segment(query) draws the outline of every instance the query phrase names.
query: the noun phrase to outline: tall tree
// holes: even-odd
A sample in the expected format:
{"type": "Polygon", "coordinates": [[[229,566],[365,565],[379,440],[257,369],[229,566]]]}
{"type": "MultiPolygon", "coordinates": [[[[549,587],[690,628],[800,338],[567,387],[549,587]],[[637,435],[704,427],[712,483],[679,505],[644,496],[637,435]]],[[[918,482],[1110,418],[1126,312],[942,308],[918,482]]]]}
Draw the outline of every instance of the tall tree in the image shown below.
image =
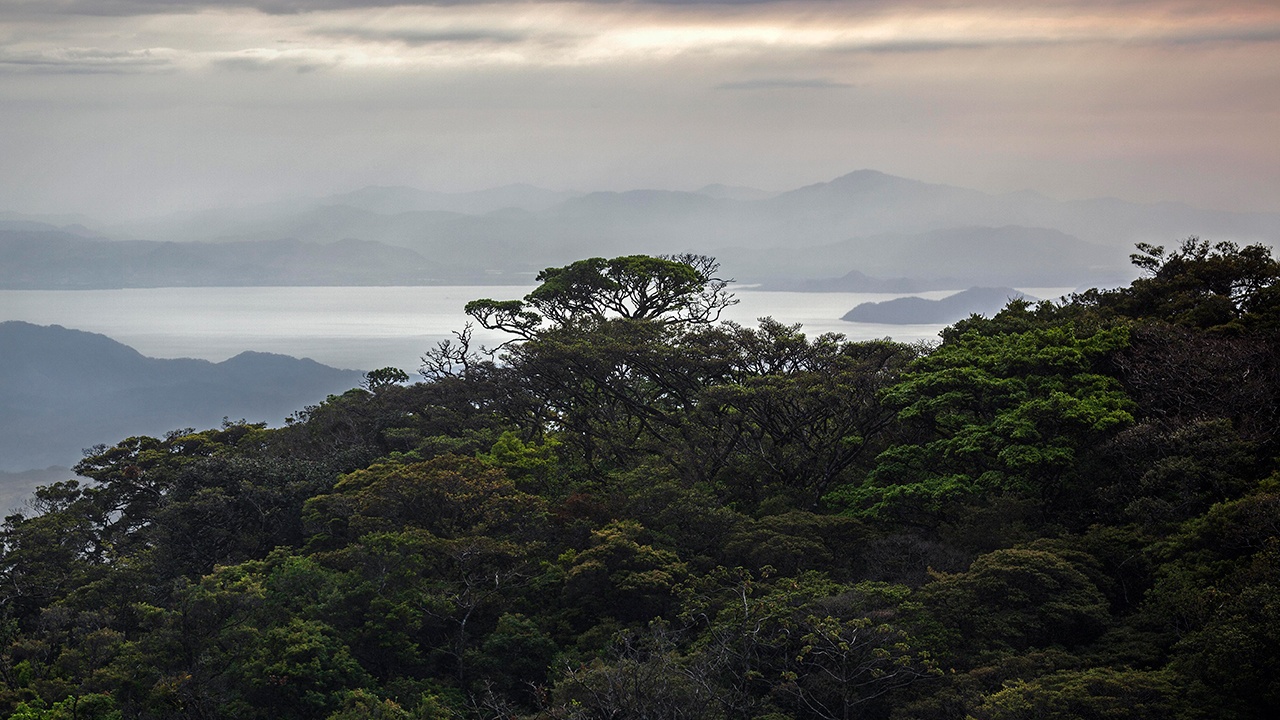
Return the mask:
{"type": "Polygon", "coordinates": [[[610,319],[648,320],[665,325],[705,324],[718,320],[723,310],[737,302],[726,288],[730,281],[716,276],[719,266],[712,257],[690,254],[657,257],[638,255],[580,260],[564,267],[544,269],[536,278],[542,283],[521,301],[474,300],[466,305],[466,312],[486,328],[506,331],[526,340],[538,337],[546,323],[559,328],[598,324],[610,319]]]}

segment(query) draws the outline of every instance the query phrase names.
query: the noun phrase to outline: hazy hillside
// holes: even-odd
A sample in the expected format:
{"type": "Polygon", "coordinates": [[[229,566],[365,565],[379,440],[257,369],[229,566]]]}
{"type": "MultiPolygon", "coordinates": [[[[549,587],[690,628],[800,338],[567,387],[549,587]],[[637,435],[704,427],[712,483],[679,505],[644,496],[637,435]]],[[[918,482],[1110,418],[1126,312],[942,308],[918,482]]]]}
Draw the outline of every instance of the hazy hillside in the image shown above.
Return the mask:
{"type": "MultiPolygon", "coordinates": [[[[414,250],[364,240],[344,239],[326,243],[289,239],[216,243],[185,243],[142,241],[109,241],[82,237],[59,230],[0,231],[0,289],[69,289],[178,286],[403,285],[431,284],[469,276],[467,270],[438,260],[429,261],[414,250]]],[[[484,271],[472,269],[479,282],[484,271]]]]}
{"type": "MultiPolygon", "coordinates": [[[[998,227],[959,227],[913,234],[887,234],[858,237],[831,244],[812,247],[752,249],[739,247],[715,249],[714,253],[739,278],[762,278],[773,281],[766,286],[797,289],[796,278],[830,278],[833,272],[852,267],[879,282],[898,277],[900,288],[903,278],[910,278],[910,291],[929,289],[951,289],[976,285],[1072,286],[1084,284],[1118,285],[1133,274],[1126,261],[1131,249],[1092,244],[1056,230],[1015,226],[998,227]]],[[[868,284],[865,291],[874,291],[875,282],[868,284]]],[[[822,285],[803,289],[822,290],[822,285]]]]}
{"type": "Polygon", "coordinates": [[[483,214],[505,209],[516,209],[534,212],[546,210],[574,197],[580,193],[548,190],[527,184],[514,184],[486,190],[460,193],[431,192],[402,186],[389,187],[373,186],[350,192],[329,196],[318,201],[317,205],[342,205],[384,214],[420,211],[442,211],[469,214],[483,214]]]}
{"type": "Polygon", "coordinates": [[[333,208],[344,208],[371,215],[392,215],[433,212],[467,215],[482,215],[501,210],[513,209],[534,212],[547,210],[582,193],[549,190],[526,184],[513,184],[487,190],[459,193],[432,192],[404,186],[370,186],[347,192],[316,198],[303,198],[239,207],[220,208],[163,216],[107,226],[104,231],[115,236],[142,239],[192,241],[196,240],[251,239],[282,225],[307,224],[309,216],[322,217],[333,212],[333,208]]]}
{"type": "Polygon", "coordinates": [[[751,187],[738,186],[715,183],[702,187],[694,192],[710,197],[722,199],[748,201],[763,200],[777,195],[777,193],[767,191],[751,187]]]}
{"type": "Polygon", "coordinates": [[[914,324],[953,323],[975,314],[992,317],[1007,305],[1010,299],[1037,300],[1013,288],[1001,287],[995,288],[975,287],[938,300],[933,300],[917,297],[908,297],[878,302],[867,302],[854,307],[841,318],[846,321],[893,324],[914,324]]]}
{"type": "Polygon", "coordinates": [[[293,411],[356,386],[363,376],[357,371],[335,369],[309,360],[249,351],[219,363],[190,359],[151,359],[105,336],[54,326],[40,326],[19,322],[0,322],[0,470],[12,471],[76,463],[83,448],[135,434],[161,434],[176,427],[216,427],[225,417],[278,424],[293,411]]]}
{"type": "Polygon", "coordinates": [[[841,277],[828,277],[796,279],[792,278],[773,279],[760,284],[758,289],[773,291],[812,292],[864,292],[907,293],[923,291],[929,289],[927,283],[903,277],[889,278],[876,278],[853,269],[841,277]]]}
{"type": "Polygon", "coordinates": [[[715,185],[692,192],[656,190],[574,193],[517,185],[470,193],[435,193],[404,187],[368,187],[345,194],[178,215],[103,228],[62,229],[15,216],[0,245],[5,287],[115,287],[166,284],[379,284],[526,282],[540,269],[586,256],[694,251],[719,256],[726,271],[742,281],[830,278],[855,270],[877,278],[906,277],[930,286],[1119,284],[1132,277],[1126,258],[1136,241],[1171,245],[1191,236],[1273,245],[1280,236],[1280,215],[1202,210],[1176,203],[1138,204],[1111,199],[1060,202],[1032,192],[997,195],[861,170],[832,180],[779,193],[715,185]],[[70,237],[93,232],[132,239],[134,245],[69,246],[70,237]],[[61,240],[47,236],[45,253],[16,248],[14,238],[42,229],[59,231],[61,240]],[[136,244],[140,240],[184,243],[182,247],[136,244]]]}
{"type": "Polygon", "coordinates": [[[1240,241],[1274,242],[1280,235],[1280,214],[1236,213],[1195,208],[1179,203],[1134,203],[1108,198],[1061,202],[1030,191],[997,195],[956,187],[922,182],[862,169],[827,182],[803,187],[759,203],[769,214],[803,222],[818,234],[868,235],[882,233],[915,233],[957,226],[992,226],[1015,225],[1052,228],[1091,242],[1127,246],[1140,239],[1172,243],[1190,233],[1240,241]]]}

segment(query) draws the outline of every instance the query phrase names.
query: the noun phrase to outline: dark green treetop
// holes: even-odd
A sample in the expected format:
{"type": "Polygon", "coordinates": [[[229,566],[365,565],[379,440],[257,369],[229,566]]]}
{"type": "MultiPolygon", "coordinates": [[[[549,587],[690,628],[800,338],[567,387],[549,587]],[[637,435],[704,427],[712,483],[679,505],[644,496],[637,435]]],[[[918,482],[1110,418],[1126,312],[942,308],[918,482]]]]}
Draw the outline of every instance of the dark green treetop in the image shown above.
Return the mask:
{"type": "Polygon", "coordinates": [[[657,257],[638,255],[580,260],[564,267],[544,269],[536,278],[542,283],[522,300],[499,301],[485,298],[469,302],[464,309],[485,328],[502,330],[526,339],[536,337],[546,321],[555,327],[597,324],[609,319],[649,320],[671,325],[705,324],[718,320],[723,310],[737,302],[726,288],[730,281],[717,277],[719,265],[712,257],[690,254],[657,257]]]}

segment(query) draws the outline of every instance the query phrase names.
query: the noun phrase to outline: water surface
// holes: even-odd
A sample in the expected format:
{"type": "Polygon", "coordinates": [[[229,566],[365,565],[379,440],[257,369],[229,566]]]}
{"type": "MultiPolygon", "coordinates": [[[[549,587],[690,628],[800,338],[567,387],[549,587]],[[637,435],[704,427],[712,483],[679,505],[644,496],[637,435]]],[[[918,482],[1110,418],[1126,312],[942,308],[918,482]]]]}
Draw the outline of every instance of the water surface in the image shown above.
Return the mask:
{"type": "MultiPolygon", "coordinates": [[[[256,287],[162,288],[66,291],[0,290],[0,320],[17,320],[102,333],[151,357],[191,357],[220,361],[248,349],[307,357],[331,366],[364,370],[393,365],[415,374],[424,351],[463,327],[468,319],[462,310],[467,301],[483,297],[506,299],[522,297],[532,286],[432,286],[424,287],[256,287]]],[[[723,318],[753,326],[759,317],[770,316],[784,323],[801,323],[807,335],[837,332],[855,340],[889,337],[905,342],[935,339],[942,325],[890,325],[844,322],[838,318],[860,302],[893,299],[901,294],[773,292],[741,287],[734,290],[741,303],[727,310],[723,318]]],[[[502,334],[476,329],[476,341],[492,345],[506,339],[502,334]]],[[[1037,297],[1057,296],[1063,289],[1025,289],[1037,297]]],[[[945,297],[955,290],[918,294],[933,299],[945,297]]]]}

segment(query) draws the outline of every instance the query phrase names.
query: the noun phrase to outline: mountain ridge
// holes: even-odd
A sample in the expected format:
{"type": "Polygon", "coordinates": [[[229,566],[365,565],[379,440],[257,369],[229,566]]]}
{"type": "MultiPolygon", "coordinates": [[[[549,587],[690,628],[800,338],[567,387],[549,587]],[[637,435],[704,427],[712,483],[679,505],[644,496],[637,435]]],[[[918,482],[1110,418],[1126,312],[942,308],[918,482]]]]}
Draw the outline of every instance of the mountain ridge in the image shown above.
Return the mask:
{"type": "Polygon", "coordinates": [[[972,287],[941,299],[931,300],[913,296],[878,302],[868,302],[860,304],[841,317],[844,321],[888,324],[950,324],[975,314],[992,317],[1012,300],[1036,301],[1035,298],[1010,287],[972,287]]]}
{"type": "Polygon", "coordinates": [[[175,427],[213,427],[226,417],[278,423],[295,410],[356,386],[362,378],[361,372],[328,367],[310,359],[249,350],[221,362],[187,358],[171,359],[151,358],[102,334],[71,329],[58,325],[44,326],[18,321],[0,322],[0,470],[11,471],[75,463],[82,448],[132,435],[162,433],[175,427]]]}
{"type": "MultiPolygon", "coordinates": [[[[399,186],[371,186],[322,198],[270,203],[239,209],[219,209],[114,227],[117,238],[181,244],[271,243],[289,239],[312,244],[274,265],[264,260],[266,249],[244,245],[223,252],[260,254],[237,274],[207,246],[197,275],[175,260],[181,249],[168,247],[149,274],[179,276],[167,284],[223,285],[304,284],[455,284],[524,281],[543,268],[590,256],[691,252],[716,255],[731,274],[749,282],[825,277],[854,270],[870,275],[936,282],[941,272],[921,265],[942,265],[959,286],[1109,283],[1128,278],[1127,256],[1136,241],[1168,245],[1190,236],[1274,245],[1280,237],[1280,214],[1201,210],[1182,203],[1137,203],[1105,198],[1059,201],[1032,191],[994,194],[865,169],[778,193],[711,185],[697,191],[640,189],[625,191],[563,192],[519,184],[469,193],[440,193],[399,186]],[[985,235],[987,240],[970,239],[967,253],[930,243],[930,234],[960,234],[985,235]],[[349,240],[371,243],[366,253],[326,259],[321,246],[349,240]],[[1006,275],[1000,274],[1012,251],[1019,265],[1006,275]],[[228,277],[208,277],[219,266],[228,277]],[[418,254],[396,256],[394,248],[418,254]]],[[[144,270],[98,254],[94,280],[69,271],[57,257],[23,256],[0,241],[0,288],[157,286],[159,280],[133,277],[144,270]]],[[[35,231],[30,224],[23,230],[0,228],[0,238],[35,231]]],[[[74,235],[51,226],[43,229],[74,235]]]]}

